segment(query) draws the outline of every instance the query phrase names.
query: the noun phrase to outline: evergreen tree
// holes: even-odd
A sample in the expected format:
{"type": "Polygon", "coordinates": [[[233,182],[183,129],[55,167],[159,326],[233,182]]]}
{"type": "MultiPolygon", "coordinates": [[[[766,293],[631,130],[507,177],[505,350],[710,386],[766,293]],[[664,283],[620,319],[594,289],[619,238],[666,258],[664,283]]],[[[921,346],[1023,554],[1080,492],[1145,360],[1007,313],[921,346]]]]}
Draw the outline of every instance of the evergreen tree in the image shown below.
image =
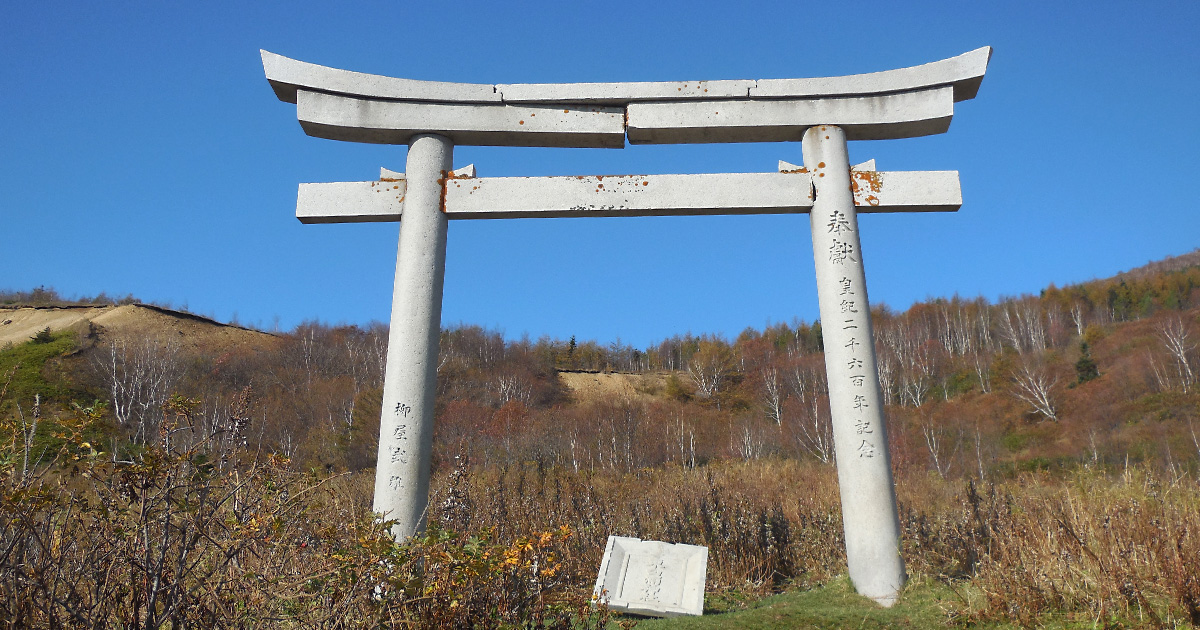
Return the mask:
{"type": "Polygon", "coordinates": [[[1082,341],[1080,346],[1081,350],[1081,355],[1075,365],[1075,369],[1077,374],[1077,383],[1081,384],[1097,378],[1100,376],[1097,365],[1091,357],[1089,345],[1086,341],[1082,341]]]}

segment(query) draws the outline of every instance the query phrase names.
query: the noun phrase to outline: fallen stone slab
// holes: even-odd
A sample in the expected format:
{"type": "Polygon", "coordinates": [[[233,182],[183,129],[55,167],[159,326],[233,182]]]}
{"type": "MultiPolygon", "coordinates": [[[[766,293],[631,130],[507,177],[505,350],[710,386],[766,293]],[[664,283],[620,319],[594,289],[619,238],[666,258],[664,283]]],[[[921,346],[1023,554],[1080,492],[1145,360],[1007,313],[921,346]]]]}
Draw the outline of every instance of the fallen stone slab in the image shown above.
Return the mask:
{"type": "Polygon", "coordinates": [[[702,546],[649,541],[631,537],[610,536],[607,545],[594,590],[593,599],[606,602],[610,610],[652,616],[702,615],[703,611],[708,549],[702,546]]]}

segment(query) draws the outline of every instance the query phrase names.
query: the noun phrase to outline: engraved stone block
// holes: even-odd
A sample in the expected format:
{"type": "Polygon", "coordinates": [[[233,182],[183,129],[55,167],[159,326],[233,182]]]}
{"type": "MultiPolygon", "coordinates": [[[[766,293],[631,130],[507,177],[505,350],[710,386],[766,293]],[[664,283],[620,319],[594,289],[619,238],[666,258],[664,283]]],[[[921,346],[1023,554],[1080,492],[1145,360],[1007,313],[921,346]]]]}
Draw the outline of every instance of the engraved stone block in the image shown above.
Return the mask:
{"type": "Polygon", "coordinates": [[[594,599],[607,602],[611,610],[654,616],[701,615],[703,610],[708,548],[701,546],[650,541],[629,537],[610,536],[607,545],[594,590],[594,599]]]}

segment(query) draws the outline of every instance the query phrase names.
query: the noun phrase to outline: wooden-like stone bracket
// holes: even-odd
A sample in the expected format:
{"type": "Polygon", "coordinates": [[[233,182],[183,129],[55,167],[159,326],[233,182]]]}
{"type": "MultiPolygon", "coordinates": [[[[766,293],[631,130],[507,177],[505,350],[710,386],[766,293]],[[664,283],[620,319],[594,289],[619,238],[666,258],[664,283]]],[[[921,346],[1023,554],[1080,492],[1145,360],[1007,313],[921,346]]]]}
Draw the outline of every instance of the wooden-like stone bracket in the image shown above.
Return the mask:
{"type": "MultiPolygon", "coordinates": [[[[803,173],[808,172],[806,168],[802,166],[793,164],[779,159],[778,164],[778,171],[782,173],[803,173]]],[[[876,171],[875,160],[872,159],[865,162],[851,166],[852,171],[876,171]]]]}
{"type": "MultiPolygon", "coordinates": [[[[406,181],[405,173],[394,171],[381,166],[380,179],[381,182],[397,182],[406,181]]],[[[474,164],[470,164],[451,171],[450,178],[461,179],[472,178],[476,177],[476,168],[474,164]]]]}

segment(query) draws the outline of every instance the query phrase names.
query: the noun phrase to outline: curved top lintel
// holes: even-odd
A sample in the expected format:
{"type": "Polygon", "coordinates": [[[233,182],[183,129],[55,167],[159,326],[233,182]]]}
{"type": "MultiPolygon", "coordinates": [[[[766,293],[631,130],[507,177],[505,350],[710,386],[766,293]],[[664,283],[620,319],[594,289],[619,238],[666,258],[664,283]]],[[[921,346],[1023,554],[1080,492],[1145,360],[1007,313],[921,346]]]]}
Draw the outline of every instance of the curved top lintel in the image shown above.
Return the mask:
{"type": "Polygon", "coordinates": [[[957,56],[921,65],[872,73],[816,78],[758,80],[755,88],[751,90],[750,96],[760,98],[802,98],[854,96],[894,92],[901,92],[952,85],[955,102],[973,99],[977,94],[992,53],[991,46],[985,46],[957,56]]]}
{"type": "Polygon", "coordinates": [[[747,80],[743,81],[528,84],[493,85],[414,80],[341,70],[300,61],[262,50],[261,54],[266,76],[280,100],[295,103],[298,88],[367,98],[446,103],[600,104],[621,106],[633,102],[689,100],[731,100],[862,96],[919,90],[946,85],[952,86],[955,102],[975,98],[992,52],[991,47],[983,47],[958,56],[917,66],[864,74],[817,78],[747,80]]]}
{"type": "Polygon", "coordinates": [[[342,70],[296,60],[264,50],[260,50],[266,77],[280,100],[289,103],[297,103],[297,89],[305,89],[363,97],[436,102],[475,103],[498,103],[502,100],[493,85],[428,81],[399,78],[342,70]]]}

